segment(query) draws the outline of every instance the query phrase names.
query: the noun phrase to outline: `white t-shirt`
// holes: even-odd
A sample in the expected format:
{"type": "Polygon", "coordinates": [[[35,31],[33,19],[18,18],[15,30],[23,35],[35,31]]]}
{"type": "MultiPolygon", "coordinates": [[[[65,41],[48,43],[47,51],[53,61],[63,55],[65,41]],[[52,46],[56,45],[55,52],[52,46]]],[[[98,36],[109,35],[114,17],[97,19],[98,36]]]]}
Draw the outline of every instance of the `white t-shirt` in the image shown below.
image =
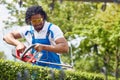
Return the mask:
{"type": "MultiPolygon", "coordinates": [[[[51,34],[49,35],[49,39],[52,45],[55,45],[55,40],[57,40],[59,38],[64,37],[63,34],[63,33],[59,27],[53,24],[52,25],[50,28],[51,31],[53,32],[54,36],[55,37],[51,38],[51,34]]],[[[45,21],[45,23],[43,29],[38,32],[36,30],[35,31],[33,27],[32,28],[34,31],[34,34],[35,38],[40,39],[45,39],[46,38],[46,34],[49,26],[50,24],[50,22],[45,21]]],[[[26,36],[25,34],[26,32],[31,30],[31,27],[30,29],[31,26],[23,26],[19,31],[20,35],[27,40],[29,46],[30,45],[32,44],[32,37],[30,33],[29,32],[26,36]]]]}

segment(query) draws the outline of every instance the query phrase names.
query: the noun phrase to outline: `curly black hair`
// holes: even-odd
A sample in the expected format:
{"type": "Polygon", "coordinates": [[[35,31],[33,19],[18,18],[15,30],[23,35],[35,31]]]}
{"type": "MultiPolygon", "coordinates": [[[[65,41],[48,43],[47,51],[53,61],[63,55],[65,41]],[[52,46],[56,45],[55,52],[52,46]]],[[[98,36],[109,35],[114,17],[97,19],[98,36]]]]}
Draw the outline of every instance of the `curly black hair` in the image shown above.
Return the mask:
{"type": "Polygon", "coordinates": [[[30,7],[29,7],[26,12],[25,16],[25,20],[26,24],[31,25],[30,19],[31,17],[32,16],[36,14],[40,14],[40,15],[44,16],[44,20],[48,19],[47,18],[47,14],[46,13],[41,6],[37,5],[35,5],[30,7]]]}

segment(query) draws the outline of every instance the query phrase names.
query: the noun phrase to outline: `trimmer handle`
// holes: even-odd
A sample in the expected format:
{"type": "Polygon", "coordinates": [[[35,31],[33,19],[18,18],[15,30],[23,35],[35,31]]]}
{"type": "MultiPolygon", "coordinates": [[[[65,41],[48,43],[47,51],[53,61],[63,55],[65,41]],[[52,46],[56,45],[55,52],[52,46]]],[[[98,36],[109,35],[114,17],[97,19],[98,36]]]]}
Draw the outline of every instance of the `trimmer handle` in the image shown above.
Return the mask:
{"type": "Polygon", "coordinates": [[[36,44],[33,44],[27,48],[20,56],[21,60],[24,56],[28,51],[36,46],[36,44]]]}

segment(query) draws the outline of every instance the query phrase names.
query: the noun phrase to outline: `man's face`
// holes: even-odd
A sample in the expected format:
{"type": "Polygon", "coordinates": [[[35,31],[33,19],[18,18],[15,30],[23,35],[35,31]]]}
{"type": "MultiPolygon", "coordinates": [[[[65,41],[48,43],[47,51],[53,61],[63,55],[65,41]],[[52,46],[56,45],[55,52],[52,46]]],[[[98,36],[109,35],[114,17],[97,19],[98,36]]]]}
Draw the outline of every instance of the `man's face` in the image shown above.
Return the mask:
{"type": "Polygon", "coordinates": [[[43,27],[44,22],[43,17],[42,15],[38,14],[31,16],[31,22],[34,27],[35,30],[40,31],[43,27]]]}

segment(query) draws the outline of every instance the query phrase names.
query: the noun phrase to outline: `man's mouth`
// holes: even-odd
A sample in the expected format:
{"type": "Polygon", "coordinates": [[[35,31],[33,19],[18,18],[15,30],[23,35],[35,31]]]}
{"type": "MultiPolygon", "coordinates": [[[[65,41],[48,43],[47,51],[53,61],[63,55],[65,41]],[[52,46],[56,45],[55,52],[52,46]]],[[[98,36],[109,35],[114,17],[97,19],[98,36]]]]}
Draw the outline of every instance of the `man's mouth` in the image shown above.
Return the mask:
{"type": "Polygon", "coordinates": [[[34,26],[35,30],[41,30],[43,27],[39,24],[40,25],[36,25],[34,26]]]}

